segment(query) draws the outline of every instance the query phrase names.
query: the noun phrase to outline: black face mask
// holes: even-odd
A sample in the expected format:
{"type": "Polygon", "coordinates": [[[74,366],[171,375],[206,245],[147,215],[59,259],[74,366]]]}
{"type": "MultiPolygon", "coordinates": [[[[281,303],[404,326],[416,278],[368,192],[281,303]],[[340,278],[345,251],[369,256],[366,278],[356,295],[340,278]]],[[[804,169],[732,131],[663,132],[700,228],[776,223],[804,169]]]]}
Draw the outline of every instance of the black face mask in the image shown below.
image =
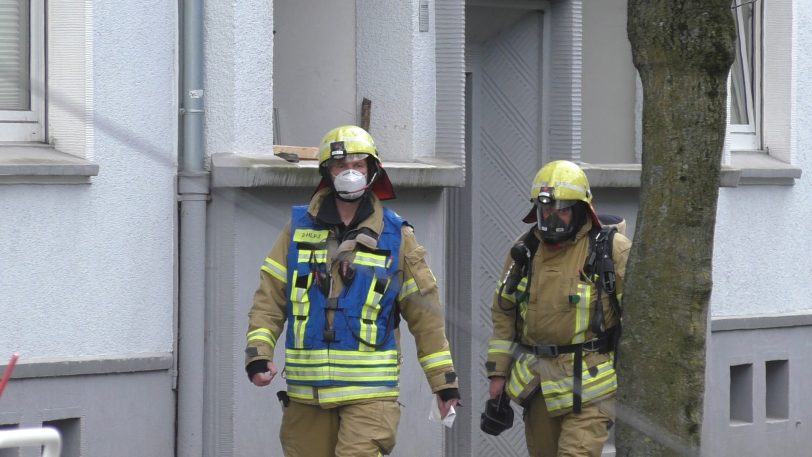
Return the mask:
{"type": "Polygon", "coordinates": [[[565,224],[559,217],[557,213],[553,212],[545,219],[542,216],[541,208],[537,205],[537,223],[541,236],[542,241],[548,244],[557,244],[571,238],[574,232],[572,224],[565,224]]]}
{"type": "Polygon", "coordinates": [[[567,225],[561,220],[557,213],[553,212],[545,219],[542,216],[541,205],[536,205],[537,225],[540,232],[542,241],[548,244],[557,244],[574,238],[576,234],[583,226],[586,222],[587,218],[587,207],[585,203],[580,201],[571,206],[572,210],[571,222],[567,225]]]}

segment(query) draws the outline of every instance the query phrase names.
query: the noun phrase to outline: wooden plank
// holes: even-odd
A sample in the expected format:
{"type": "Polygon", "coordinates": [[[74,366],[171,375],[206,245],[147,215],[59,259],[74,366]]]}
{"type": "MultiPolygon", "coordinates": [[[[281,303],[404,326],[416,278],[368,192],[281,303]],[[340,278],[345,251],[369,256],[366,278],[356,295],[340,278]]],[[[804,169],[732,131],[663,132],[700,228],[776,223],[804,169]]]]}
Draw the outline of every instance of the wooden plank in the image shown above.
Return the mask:
{"type": "Polygon", "coordinates": [[[318,160],[319,150],[317,147],[303,147],[299,146],[277,145],[273,145],[273,153],[278,156],[293,154],[297,156],[301,160],[318,160]]]}

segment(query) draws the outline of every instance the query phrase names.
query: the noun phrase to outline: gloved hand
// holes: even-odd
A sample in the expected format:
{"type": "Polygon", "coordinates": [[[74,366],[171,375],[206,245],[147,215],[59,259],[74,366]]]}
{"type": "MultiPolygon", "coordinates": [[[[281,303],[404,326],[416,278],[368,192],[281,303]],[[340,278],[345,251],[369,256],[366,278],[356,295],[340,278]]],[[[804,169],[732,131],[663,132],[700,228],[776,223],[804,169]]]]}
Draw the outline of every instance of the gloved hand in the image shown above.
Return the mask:
{"type": "Polygon", "coordinates": [[[440,412],[441,418],[445,418],[451,409],[459,404],[460,395],[458,388],[446,388],[448,389],[443,389],[437,392],[437,400],[440,412]]]}
{"type": "Polygon", "coordinates": [[[251,362],[246,367],[246,371],[249,379],[255,386],[264,386],[268,385],[277,373],[277,370],[273,362],[268,360],[256,360],[251,362]]]}

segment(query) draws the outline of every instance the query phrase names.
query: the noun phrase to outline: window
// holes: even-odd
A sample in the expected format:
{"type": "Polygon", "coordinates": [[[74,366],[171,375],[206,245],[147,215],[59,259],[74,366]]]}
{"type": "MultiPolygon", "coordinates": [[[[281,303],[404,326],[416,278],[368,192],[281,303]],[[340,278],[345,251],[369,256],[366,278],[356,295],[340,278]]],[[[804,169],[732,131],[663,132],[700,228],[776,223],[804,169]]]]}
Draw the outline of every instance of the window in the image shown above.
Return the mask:
{"type": "Polygon", "coordinates": [[[737,37],[733,63],[730,74],[730,88],[729,92],[730,108],[729,131],[732,150],[763,150],[760,133],[761,123],[761,82],[762,18],[762,0],[733,0],[732,9],[736,27],[737,37]]]}
{"type": "Polygon", "coordinates": [[[41,142],[44,138],[45,91],[44,62],[44,0],[0,0],[0,141],[23,142],[41,142]]]}

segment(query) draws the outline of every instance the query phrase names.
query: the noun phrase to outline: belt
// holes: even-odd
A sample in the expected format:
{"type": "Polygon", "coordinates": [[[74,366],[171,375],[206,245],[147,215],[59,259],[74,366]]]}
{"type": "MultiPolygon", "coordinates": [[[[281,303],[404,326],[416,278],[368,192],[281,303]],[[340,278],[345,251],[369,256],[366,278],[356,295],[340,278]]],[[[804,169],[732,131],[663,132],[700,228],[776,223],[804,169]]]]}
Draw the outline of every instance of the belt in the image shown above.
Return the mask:
{"type": "Polygon", "coordinates": [[[519,344],[519,350],[534,354],[534,355],[547,358],[554,358],[561,354],[574,353],[573,364],[573,413],[578,415],[581,411],[582,403],[581,399],[583,352],[599,352],[604,353],[610,350],[609,338],[605,335],[598,338],[594,338],[585,342],[566,345],[533,345],[519,344]]]}
{"type": "Polygon", "coordinates": [[[553,358],[559,355],[569,353],[574,353],[580,350],[586,352],[607,352],[609,349],[609,339],[605,337],[600,338],[594,338],[585,342],[566,345],[533,345],[519,344],[520,351],[547,358],[553,358]]]}

